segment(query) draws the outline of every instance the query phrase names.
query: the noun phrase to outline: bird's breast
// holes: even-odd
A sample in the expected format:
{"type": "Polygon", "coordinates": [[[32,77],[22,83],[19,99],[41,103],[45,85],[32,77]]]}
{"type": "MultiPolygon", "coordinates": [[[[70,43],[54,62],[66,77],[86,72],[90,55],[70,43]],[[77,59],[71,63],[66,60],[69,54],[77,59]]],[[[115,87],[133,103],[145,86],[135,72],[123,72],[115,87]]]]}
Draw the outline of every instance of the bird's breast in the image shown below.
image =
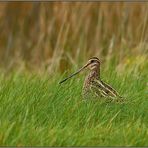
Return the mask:
{"type": "Polygon", "coordinates": [[[91,73],[87,76],[86,77],[83,85],[83,89],[82,93],[84,98],[91,97],[89,96],[93,94],[92,93],[91,88],[90,88],[95,78],[95,75],[92,73],[91,73]]]}

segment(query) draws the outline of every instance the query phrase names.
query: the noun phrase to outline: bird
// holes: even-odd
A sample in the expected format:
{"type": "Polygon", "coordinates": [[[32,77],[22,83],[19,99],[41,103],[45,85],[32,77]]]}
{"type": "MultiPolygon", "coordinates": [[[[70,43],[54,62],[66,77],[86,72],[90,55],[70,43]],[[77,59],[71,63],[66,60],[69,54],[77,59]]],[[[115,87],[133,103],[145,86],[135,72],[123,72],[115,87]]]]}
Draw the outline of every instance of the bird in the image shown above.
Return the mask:
{"type": "Polygon", "coordinates": [[[84,66],[74,73],[69,76],[63,80],[58,83],[61,84],[74,76],[78,74],[82,71],[87,68],[89,69],[89,73],[86,77],[84,81],[82,92],[82,95],[85,100],[92,99],[99,99],[106,100],[110,102],[114,101],[117,102],[123,102],[125,100],[124,97],[120,96],[118,92],[112,87],[108,84],[102,81],[100,75],[100,62],[99,58],[95,57],[91,57],[84,66]]]}

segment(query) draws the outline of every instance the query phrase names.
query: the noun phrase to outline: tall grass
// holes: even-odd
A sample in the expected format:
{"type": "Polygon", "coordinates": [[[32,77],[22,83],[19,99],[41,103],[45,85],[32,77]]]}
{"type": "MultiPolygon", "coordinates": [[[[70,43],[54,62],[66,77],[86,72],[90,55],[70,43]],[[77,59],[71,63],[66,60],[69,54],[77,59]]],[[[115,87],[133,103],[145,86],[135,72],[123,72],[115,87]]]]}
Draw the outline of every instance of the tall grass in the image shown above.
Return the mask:
{"type": "Polygon", "coordinates": [[[146,53],[148,49],[147,43],[148,39],[148,6],[147,2],[143,3],[144,2],[20,2],[0,2],[0,28],[1,32],[0,37],[0,59],[1,67],[9,72],[14,68],[22,70],[22,69],[37,70],[42,71],[47,70],[50,72],[60,70],[64,71],[68,68],[75,65],[79,62],[85,60],[94,55],[101,57],[104,61],[108,61],[112,57],[118,57],[118,64],[123,63],[123,61],[129,59],[130,56],[142,55],[146,53]]]}
{"type": "Polygon", "coordinates": [[[84,78],[82,75],[62,85],[57,84],[61,80],[63,76],[58,75],[49,78],[47,75],[42,76],[14,73],[5,78],[1,75],[0,80],[0,145],[3,146],[147,146],[148,144],[148,119],[147,108],[148,104],[146,91],[146,79],[148,78],[146,72],[146,64],[143,73],[139,72],[127,71],[120,75],[115,71],[106,70],[102,75],[103,80],[110,83],[113,87],[117,89],[121,95],[126,97],[129,103],[125,104],[108,103],[97,101],[83,101],[81,95],[82,82],[84,78]],[[108,79],[107,75],[111,75],[108,79]]]}

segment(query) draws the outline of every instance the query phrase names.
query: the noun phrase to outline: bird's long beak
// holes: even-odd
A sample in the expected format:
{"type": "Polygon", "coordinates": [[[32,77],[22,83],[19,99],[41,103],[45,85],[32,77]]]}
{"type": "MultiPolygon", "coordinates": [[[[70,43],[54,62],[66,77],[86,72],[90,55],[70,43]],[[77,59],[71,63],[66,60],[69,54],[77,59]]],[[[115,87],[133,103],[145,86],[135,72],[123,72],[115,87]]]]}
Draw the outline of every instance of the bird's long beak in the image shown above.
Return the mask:
{"type": "Polygon", "coordinates": [[[71,78],[79,73],[86,68],[89,64],[87,64],[85,65],[76,72],[72,74],[63,80],[58,83],[60,84],[71,78]]]}

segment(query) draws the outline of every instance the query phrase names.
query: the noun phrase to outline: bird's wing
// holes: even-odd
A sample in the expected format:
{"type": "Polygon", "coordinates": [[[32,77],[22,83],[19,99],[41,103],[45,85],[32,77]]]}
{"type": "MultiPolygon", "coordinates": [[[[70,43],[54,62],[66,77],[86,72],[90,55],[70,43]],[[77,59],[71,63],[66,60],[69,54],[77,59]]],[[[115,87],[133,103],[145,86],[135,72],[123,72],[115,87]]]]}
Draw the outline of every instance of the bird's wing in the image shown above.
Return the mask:
{"type": "Polygon", "coordinates": [[[113,102],[115,101],[117,103],[124,103],[126,102],[125,98],[121,97],[117,92],[115,89],[114,89],[109,85],[105,83],[100,80],[97,79],[93,81],[92,82],[90,86],[91,94],[95,95],[95,97],[103,97],[107,99],[106,101],[110,101],[108,102],[113,101],[113,102]]]}
{"type": "Polygon", "coordinates": [[[119,96],[119,93],[112,87],[108,84],[102,81],[101,81],[104,86],[105,86],[107,90],[111,90],[109,91],[116,96],[119,96]]]}
{"type": "Polygon", "coordinates": [[[94,92],[96,96],[101,97],[108,97],[108,95],[104,90],[104,88],[102,88],[101,84],[95,81],[92,81],[91,86],[90,84],[90,88],[93,94],[94,92]]]}
{"type": "Polygon", "coordinates": [[[95,78],[94,83],[103,93],[104,94],[109,97],[119,97],[119,96],[118,92],[109,85],[100,80],[96,79],[95,78]]]}

